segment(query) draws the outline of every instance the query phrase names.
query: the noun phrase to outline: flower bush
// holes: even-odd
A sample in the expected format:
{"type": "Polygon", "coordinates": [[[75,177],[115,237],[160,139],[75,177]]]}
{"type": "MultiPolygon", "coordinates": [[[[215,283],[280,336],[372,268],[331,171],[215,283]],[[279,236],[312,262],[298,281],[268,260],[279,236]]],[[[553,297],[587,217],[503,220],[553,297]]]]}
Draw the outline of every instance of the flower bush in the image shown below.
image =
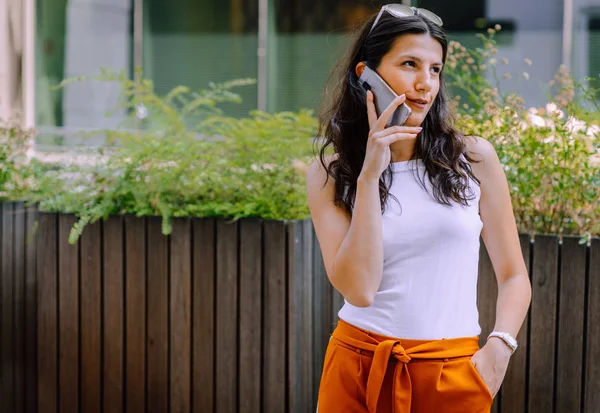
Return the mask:
{"type": "MultiPolygon", "coordinates": [[[[600,233],[600,111],[597,101],[600,97],[597,91],[587,86],[589,78],[577,83],[564,67],[560,67],[548,90],[549,103],[541,108],[527,107],[521,96],[502,92],[503,81],[519,76],[523,82],[529,79],[529,73],[499,75],[499,66],[508,62],[499,56],[494,35],[501,28],[490,29],[487,36],[481,35],[482,47],[468,50],[454,41],[450,46],[448,64],[449,84],[459,91],[455,104],[458,126],[465,134],[483,137],[493,143],[507,175],[517,224],[520,231],[532,233],[579,234],[589,237],[600,233]]],[[[534,63],[526,58],[523,65],[530,66],[534,63]]]]}

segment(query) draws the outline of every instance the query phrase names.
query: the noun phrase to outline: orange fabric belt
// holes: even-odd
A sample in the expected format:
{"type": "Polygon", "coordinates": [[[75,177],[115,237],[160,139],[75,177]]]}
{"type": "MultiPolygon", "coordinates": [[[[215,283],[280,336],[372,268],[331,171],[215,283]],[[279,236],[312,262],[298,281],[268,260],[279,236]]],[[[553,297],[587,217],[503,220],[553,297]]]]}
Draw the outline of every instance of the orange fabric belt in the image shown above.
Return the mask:
{"type": "Polygon", "coordinates": [[[352,347],[372,354],[373,360],[367,383],[366,397],[368,413],[376,413],[378,402],[389,361],[392,357],[398,361],[394,367],[394,404],[396,413],[410,413],[412,388],[411,380],[407,365],[412,359],[445,359],[468,356],[472,355],[479,350],[478,337],[455,338],[430,341],[420,340],[405,340],[378,335],[358,328],[340,320],[332,335],[336,339],[352,347]]]}

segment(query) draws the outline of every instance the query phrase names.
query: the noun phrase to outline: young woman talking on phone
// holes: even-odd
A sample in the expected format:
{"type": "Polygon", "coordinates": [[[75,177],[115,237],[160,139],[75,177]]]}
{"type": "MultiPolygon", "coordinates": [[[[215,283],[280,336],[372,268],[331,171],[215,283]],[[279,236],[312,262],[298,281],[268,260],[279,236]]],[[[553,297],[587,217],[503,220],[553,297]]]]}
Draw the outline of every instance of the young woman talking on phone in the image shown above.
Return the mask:
{"type": "Polygon", "coordinates": [[[345,298],[338,325],[332,335],[325,358],[318,399],[318,413],[344,412],[447,413],[471,413],[488,412],[503,380],[511,356],[517,346],[516,338],[530,304],[531,287],[522,255],[504,171],[491,144],[480,138],[464,136],[452,126],[444,77],[447,43],[440,18],[430,11],[394,4],[385,6],[362,27],[346,59],[339,67],[343,72],[330,103],[321,117],[320,137],[325,139],[318,158],[307,170],[307,190],[311,214],[330,282],[345,298]],[[478,345],[480,330],[476,300],[480,235],[489,253],[498,282],[497,313],[494,330],[482,348],[478,345]],[[399,97],[377,114],[374,95],[360,84],[359,78],[366,66],[375,71],[399,97]],[[412,111],[404,125],[386,125],[395,111],[404,102],[412,111]],[[335,155],[325,156],[325,149],[331,146],[335,155]]]}

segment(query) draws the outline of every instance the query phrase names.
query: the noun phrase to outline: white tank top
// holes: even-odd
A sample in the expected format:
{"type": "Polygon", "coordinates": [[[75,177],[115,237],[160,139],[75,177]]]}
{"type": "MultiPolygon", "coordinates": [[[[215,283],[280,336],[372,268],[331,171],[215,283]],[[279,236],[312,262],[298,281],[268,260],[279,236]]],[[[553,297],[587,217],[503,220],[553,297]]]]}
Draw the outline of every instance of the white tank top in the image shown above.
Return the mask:
{"type": "Polygon", "coordinates": [[[387,207],[382,217],[384,260],[382,280],[372,305],[366,308],[356,307],[346,301],[338,314],[341,319],[358,327],[381,334],[398,338],[432,340],[473,336],[478,336],[481,332],[478,319],[477,298],[477,285],[480,235],[483,225],[479,215],[480,188],[474,180],[469,179],[469,187],[474,198],[467,207],[451,201],[453,206],[442,205],[434,199],[428,176],[424,179],[427,191],[420,186],[414,173],[423,174],[424,166],[421,160],[392,163],[393,180],[390,192],[398,199],[388,198],[387,207]]]}

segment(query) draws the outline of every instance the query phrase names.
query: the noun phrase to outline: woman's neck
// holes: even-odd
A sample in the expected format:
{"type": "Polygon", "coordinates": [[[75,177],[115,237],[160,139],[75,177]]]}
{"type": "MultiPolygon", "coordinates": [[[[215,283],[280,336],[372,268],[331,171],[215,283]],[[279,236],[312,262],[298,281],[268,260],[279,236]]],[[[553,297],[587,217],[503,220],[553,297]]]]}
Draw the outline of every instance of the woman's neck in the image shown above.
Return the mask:
{"type": "Polygon", "coordinates": [[[399,141],[395,142],[390,146],[391,154],[391,162],[400,162],[409,160],[413,157],[415,152],[416,140],[407,140],[405,141],[399,141]]]}

